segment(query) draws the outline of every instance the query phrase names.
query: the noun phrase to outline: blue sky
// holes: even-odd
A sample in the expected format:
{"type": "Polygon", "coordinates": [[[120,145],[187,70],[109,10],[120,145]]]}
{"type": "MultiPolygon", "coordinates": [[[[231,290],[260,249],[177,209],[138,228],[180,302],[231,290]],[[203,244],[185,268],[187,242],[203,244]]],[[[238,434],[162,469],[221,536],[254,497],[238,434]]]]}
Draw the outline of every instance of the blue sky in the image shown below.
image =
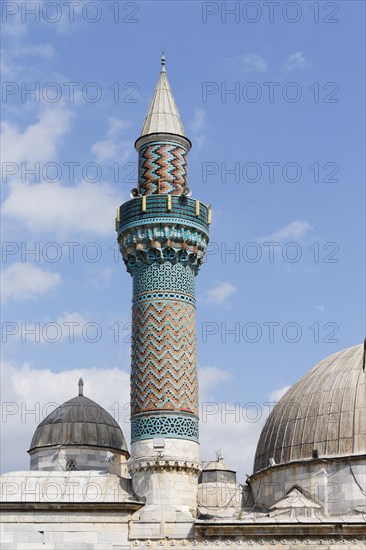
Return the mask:
{"type": "Polygon", "coordinates": [[[227,8],[241,8],[232,16],[217,2],[118,2],[105,1],[75,5],[74,21],[62,1],[56,13],[49,2],[27,2],[27,8],[36,7],[36,17],[25,11],[23,2],[3,2],[3,125],[2,129],[3,273],[3,399],[6,403],[2,426],[3,439],[17,449],[16,461],[5,450],[2,469],[28,468],[26,448],[48,402],[60,403],[76,394],[78,375],[85,378],[85,393],[115,413],[127,435],[129,430],[127,419],[131,280],[118,256],[114,230],[115,208],[127,199],[136,182],[134,141],[138,136],[158,77],[162,49],[166,53],[168,75],[187,133],[194,145],[189,156],[189,183],[194,197],[213,205],[211,240],[207,260],[196,281],[198,354],[201,377],[202,459],[212,458],[216,449],[222,448],[228,463],[239,470],[240,478],[250,471],[259,432],[271,403],[318,361],[339,350],[362,342],[364,335],[364,50],[364,2],[298,2],[274,6],[272,22],[267,3],[228,2],[227,8]],[[40,172],[33,176],[24,172],[37,164],[40,172]],[[38,339],[26,331],[35,326],[38,339]],[[34,88],[36,96],[24,91],[34,88]],[[69,180],[73,162],[74,178],[69,180]]]}

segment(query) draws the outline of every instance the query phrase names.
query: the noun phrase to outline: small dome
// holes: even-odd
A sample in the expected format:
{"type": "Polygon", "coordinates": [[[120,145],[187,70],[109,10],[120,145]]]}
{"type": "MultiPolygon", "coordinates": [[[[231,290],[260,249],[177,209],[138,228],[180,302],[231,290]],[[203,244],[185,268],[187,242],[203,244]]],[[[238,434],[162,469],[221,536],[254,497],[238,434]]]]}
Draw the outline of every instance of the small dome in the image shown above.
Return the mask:
{"type": "Polygon", "coordinates": [[[58,407],[43,420],[38,426],[33,436],[28,453],[33,453],[35,449],[48,447],[57,445],[66,446],[84,446],[99,447],[121,451],[128,453],[127,445],[121,429],[117,422],[114,419],[105,409],[93,401],[83,395],[78,395],[58,407]]]}
{"type": "Polygon", "coordinates": [[[269,458],[274,458],[276,464],[284,464],[300,460],[313,459],[313,449],[318,452],[319,457],[361,455],[366,452],[366,374],[363,368],[363,360],[364,348],[362,344],[341,351],[320,362],[288,390],[271,412],[262,431],[257,447],[254,468],[254,473],[269,467],[269,458]]]}
{"type": "Polygon", "coordinates": [[[209,461],[203,468],[201,473],[199,477],[199,484],[210,482],[236,482],[236,472],[229,469],[225,463],[221,460],[214,461],[209,461]]]}
{"type": "Polygon", "coordinates": [[[228,469],[227,465],[222,461],[210,461],[203,467],[203,471],[216,470],[222,470],[227,471],[228,469]]]}

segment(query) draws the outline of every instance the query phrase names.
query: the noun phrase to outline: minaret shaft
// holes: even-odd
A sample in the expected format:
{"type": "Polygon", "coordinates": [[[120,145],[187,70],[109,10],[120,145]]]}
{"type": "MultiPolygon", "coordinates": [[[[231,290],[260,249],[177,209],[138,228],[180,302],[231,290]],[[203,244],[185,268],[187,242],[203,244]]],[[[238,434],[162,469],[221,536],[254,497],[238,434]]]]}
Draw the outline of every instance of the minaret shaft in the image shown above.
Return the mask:
{"type": "Polygon", "coordinates": [[[131,405],[132,442],[157,437],[185,439],[198,442],[198,392],[196,354],[196,325],[195,278],[203,259],[208,240],[208,225],[209,211],[206,206],[189,197],[165,195],[152,195],[145,198],[138,197],[129,201],[119,208],[118,227],[120,249],[128,271],[133,277],[132,324],[131,405]]]}
{"type": "Polygon", "coordinates": [[[132,326],[131,427],[133,441],[155,435],[191,439],[198,442],[198,391],[196,357],[196,324],[194,290],[194,275],[190,267],[179,263],[173,264],[168,261],[162,264],[154,263],[148,265],[144,264],[135,270],[133,275],[134,287],[132,326]]]}
{"type": "MultiPolygon", "coordinates": [[[[117,212],[116,226],[121,253],[127,269],[133,279],[132,320],[131,409],[131,456],[129,467],[136,494],[146,499],[146,504],[140,514],[140,519],[152,525],[149,533],[161,528],[161,523],[182,521],[182,536],[186,536],[196,513],[197,499],[197,478],[200,471],[198,427],[198,391],[196,353],[196,310],[194,281],[203,259],[207,245],[210,216],[209,208],[191,197],[187,185],[187,157],[191,144],[185,134],[166,75],[164,61],[158,84],[145,121],[142,134],[135,143],[139,156],[138,196],[122,205],[117,212]]],[[[140,526],[136,530],[140,537],[144,528],[140,526]]]]}

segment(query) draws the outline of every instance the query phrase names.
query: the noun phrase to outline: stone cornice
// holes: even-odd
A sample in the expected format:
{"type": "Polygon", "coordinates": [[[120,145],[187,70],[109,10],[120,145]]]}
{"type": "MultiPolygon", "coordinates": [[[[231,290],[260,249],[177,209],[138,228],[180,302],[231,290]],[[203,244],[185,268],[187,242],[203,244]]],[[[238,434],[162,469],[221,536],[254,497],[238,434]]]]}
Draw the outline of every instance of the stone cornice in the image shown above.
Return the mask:
{"type": "Polygon", "coordinates": [[[335,455],[331,456],[319,457],[318,459],[310,458],[296,460],[292,460],[287,462],[276,464],[273,466],[269,466],[255,472],[251,475],[249,479],[253,479],[267,473],[272,472],[275,470],[278,471],[297,465],[301,466],[306,465],[316,465],[316,466],[328,464],[339,463],[343,463],[348,465],[352,462],[366,460],[366,453],[361,454],[343,455],[339,456],[335,455]]]}
{"type": "Polygon", "coordinates": [[[190,227],[186,225],[181,225],[174,222],[164,223],[156,220],[155,224],[152,220],[149,224],[139,225],[125,229],[120,234],[118,240],[122,254],[127,249],[140,249],[142,250],[150,248],[162,249],[168,247],[191,250],[199,250],[203,252],[206,250],[208,239],[207,233],[199,229],[190,227]]]}
{"type": "MultiPolygon", "coordinates": [[[[338,541],[345,536],[365,536],[365,524],[360,520],[357,522],[348,523],[342,519],[333,521],[324,517],[322,521],[311,521],[303,522],[295,521],[286,523],[284,522],[272,522],[266,518],[264,521],[260,519],[251,522],[239,521],[234,522],[226,521],[209,521],[199,520],[195,522],[196,533],[204,537],[239,537],[245,534],[246,538],[257,537],[264,540],[267,542],[276,535],[275,538],[294,539],[298,541],[297,544],[303,543],[308,544],[325,544],[317,540],[317,537],[330,537],[338,541]]],[[[290,544],[296,544],[294,541],[290,544]]]]}
{"type": "Polygon", "coordinates": [[[93,511],[104,512],[135,511],[141,508],[145,504],[137,501],[113,502],[98,502],[94,503],[88,502],[24,502],[0,502],[0,510],[2,513],[7,512],[13,512],[17,511],[22,512],[30,512],[43,511],[60,513],[61,514],[65,512],[74,512],[72,513],[85,512],[90,513],[93,511]]]}
{"type": "Polygon", "coordinates": [[[152,472],[156,473],[161,472],[184,472],[198,476],[202,469],[201,462],[195,461],[176,459],[173,457],[159,458],[154,457],[150,458],[141,458],[131,459],[128,463],[128,469],[131,476],[143,472],[152,472]]]}
{"type": "Polygon", "coordinates": [[[310,537],[294,536],[296,537],[277,537],[274,530],[272,536],[267,538],[259,534],[253,538],[243,537],[233,539],[226,537],[203,538],[189,539],[148,539],[142,540],[136,539],[131,541],[131,545],[142,550],[153,548],[185,548],[189,549],[193,548],[197,550],[207,548],[208,550],[228,548],[235,549],[245,549],[258,550],[258,548],[268,549],[278,545],[282,549],[290,549],[294,547],[299,547],[299,549],[309,546],[312,550],[315,548],[338,549],[340,545],[345,548],[360,549],[364,549],[365,537],[356,535],[344,538],[340,536],[310,537]]]}
{"type": "Polygon", "coordinates": [[[161,264],[168,262],[174,265],[180,262],[183,266],[188,265],[196,275],[203,261],[207,242],[203,242],[198,245],[190,245],[175,238],[173,239],[166,239],[164,242],[155,240],[147,241],[136,239],[134,243],[130,242],[129,247],[120,242],[120,250],[127,270],[131,275],[136,268],[143,264],[149,265],[155,262],[161,264]]]}

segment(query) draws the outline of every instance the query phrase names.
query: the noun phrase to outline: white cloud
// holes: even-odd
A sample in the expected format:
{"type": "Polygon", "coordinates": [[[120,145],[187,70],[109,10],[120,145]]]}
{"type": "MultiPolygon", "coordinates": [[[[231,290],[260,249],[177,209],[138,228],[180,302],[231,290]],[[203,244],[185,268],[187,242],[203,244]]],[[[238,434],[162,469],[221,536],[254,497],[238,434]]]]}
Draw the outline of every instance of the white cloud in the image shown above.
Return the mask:
{"type": "Polygon", "coordinates": [[[61,284],[61,276],[57,273],[48,271],[30,264],[16,262],[3,271],[2,280],[2,299],[5,301],[9,300],[22,301],[31,300],[53,291],[57,287],[61,284]]]}
{"type": "Polygon", "coordinates": [[[1,150],[2,162],[27,163],[54,161],[57,159],[57,151],[60,146],[64,136],[70,128],[70,122],[72,113],[61,104],[51,108],[50,106],[39,113],[37,122],[31,124],[23,131],[8,122],[3,122],[1,126],[1,140],[2,146],[1,150]]]}
{"type": "Polygon", "coordinates": [[[215,450],[222,449],[224,454],[224,460],[229,467],[239,472],[239,481],[244,482],[243,474],[251,474],[257,445],[264,423],[273,407],[291,386],[285,386],[270,393],[267,400],[262,403],[256,403],[249,400],[245,403],[230,403],[217,400],[206,400],[200,396],[200,435],[201,459],[205,461],[215,460],[215,450]]]}
{"type": "Polygon", "coordinates": [[[193,119],[190,122],[190,127],[193,134],[192,139],[194,146],[194,150],[197,152],[201,150],[207,138],[203,131],[206,125],[206,112],[202,109],[195,106],[193,119]]]}
{"type": "Polygon", "coordinates": [[[270,402],[274,402],[277,403],[290,388],[292,386],[288,385],[286,385],[278,389],[273,390],[269,395],[269,398],[270,402]]]}
{"type": "Polygon", "coordinates": [[[197,132],[201,131],[205,124],[205,118],[206,114],[204,110],[200,108],[196,107],[195,106],[194,113],[194,117],[190,124],[191,127],[193,132],[197,132]]]}
{"type": "Polygon", "coordinates": [[[69,10],[66,6],[61,8],[57,14],[50,12],[47,16],[42,16],[43,4],[49,4],[48,0],[26,0],[27,8],[35,13],[35,15],[25,15],[25,21],[21,14],[22,10],[25,9],[22,4],[18,6],[18,10],[14,14],[4,15],[3,20],[3,33],[12,38],[16,46],[32,29],[34,35],[37,36],[38,27],[41,26],[40,30],[51,27],[52,33],[58,33],[63,34],[67,32],[78,33],[84,20],[82,16],[82,11],[89,0],[80,0],[73,2],[69,10]],[[55,19],[50,26],[50,19],[55,19]],[[35,16],[38,16],[38,20],[35,20],[35,16]]]}
{"type": "MultiPolygon", "coordinates": [[[[82,314],[78,312],[63,312],[62,315],[57,318],[55,322],[60,328],[59,333],[63,339],[70,338],[70,341],[73,341],[73,339],[82,336],[84,327],[91,321],[82,314]]],[[[48,335],[49,338],[52,339],[52,335],[48,335]]],[[[45,342],[45,339],[40,341],[45,342]]]]}
{"type": "MultiPolygon", "coordinates": [[[[2,444],[2,471],[29,470],[29,457],[27,453],[32,436],[39,422],[57,406],[77,395],[79,376],[84,378],[84,394],[102,406],[119,422],[128,444],[130,440],[129,407],[129,373],[116,368],[100,369],[94,367],[89,369],[81,368],[58,373],[53,372],[49,369],[38,369],[27,362],[18,367],[4,360],[1,367],[2,374],[3,423],[1,432],[2,444]]],[[[249,474],[254,456],[255,445],[262,423],[246,421],[252,416],[248,408],[247,412],[239,411],[240,419],[226,413],[234,406],[230,404],[208,402],[203,388],[210,389],[224,381],[230,379],[230,374],[221,369],[213,367],[200,368],[201,406],[201,458],[205,460],[214,458],[216,448],[223,448],[230,467],[245,468],[249,474]]]]}
{"type": "Polygon", "coordinates": [[[239,403],[211,402],[201,403],[200,420],[200,454],[203,461],[215,460],[215,450],[223,449],[224,459],[229,468],[239,472],[238,481],[242,482],[245,480],[243,474],[251,474],[252,470],[257,442],[266,417],[266,409],[248,404],[243,406],[239,403]]]}
{"type": "Polygon", "coordinates": [[[306,67],[308,64],[308,62],[303,52],[299,51],[292,54],[287,57],[283,66],[283,70],[288,72],[297,69],[306,67]]]}
{"type": "Polygon", "coordinates": [[[20,16],[16,17],[10,15],[5,15],[6,11],[6,7],[4,10],[4,17],[3,22],[6,23],[2,25],[2,33],[10,38],[18,40],[26,35],[28,30],[28,25],[23,21],[22,21],[20,16]]]}
{"type": "MultiPolygon", "coordinates": [[[[79,376],[84,378],[84,394],[105,408],[119,422],[128,443],[130,434],[129,413],[129,372],[115,368],[101,369],[95,367],[88,369],[80,368],[58,373],[53,372],[49,369],[38,369],[28,363],[18,366],[3,360],[2,367],[2,380],[3,420],[1,433],[2,441],[2,471],[29,469],[29,458],[26,452],[38,423],[57,406],[77,395],[79,376]]],[[[207,395],[207,391],[230,379],[231,375],[227,371],[214,367],[202,367],[200,371],[201,404],[200,409],[200,451],[201,459],[205,461],[215,459],[215,451],[223,448],[225,460],[229,467],[239,471],[239,480],[244,481],[243,474],[252,472],[255,451],[261,430],[273,404],[288,390],[289,386],[275,390],[270,394],[268,402],[257,404],[251,402],[243,403],[231,403],[210,399],[207,395]]],[[[64,314],[69,318],[78,314],[64,314]]]]}
{"type": "Polygon", "coordinates": [[[5,50],[1,50],[0,55],[1,72],[3,79],[9,78],[10,79],[15,77],[17,71],[15,66],[7,56],[7,52],[5,50]]]}
{"type": "Polygon", "coordinates": [[[102,289],[107,288],[110,286],[111,279],[115,271],[114,269],[105,267],[106,268],[96,268],[94,274],[87,280],[88,284],[94,288],[98,289],[102,289]]]}
{"type": "Polygon", "coordinates": [[[119,136],[120,132],[131,126],[131,123],[112,117],[108,117],[108,123],[109,127],[107,133],[106,139],[96,142],[92,147],[92,151],[98,163],[108,160],[117,160],[120,162],[124,162],[129,156],[131,146],[129,141],[121,141],[119,136]]]}
{"type": "Polygon", "coordinates": [[[12,182],[9,187],[9,193],[3,204],[3,216],[11,221],[16,222],[18,227],[24,227],[33,233],[43,233],[61,238],[77,234],[97,235],[104,236],[113,234],[116,208],[122,201],[121,193],[116,188],[110,184],[98,182],[94,183],[84,181],[71,187],[62,186],[59,182],[55,183],[45,182],[30,185],[18,182],[12,182]]]}
{"type": "Polygon", "coordinates": [[[2,372],[2,389],[3,413],[1,434],[2,442],[2,458],[1,463],[3,471],[29,470],[29,457],[27,453],[32,436],[39,422],[59,405],[77,395],[78,391],[78,380],[81,375],[84,380],[84,394],[105,408],[119,423],[128,443],[130,434],[129,417],[129,373],[116,368],[104,369],[92,368],[88,369],[82,368],[56,373],[48,369],[37,369],[27,363],[19,367],[3,361],[1,366],[2,372]]]}
{"type": "MultiPolygon", "coordinates": [[[[25,334],[23,329],[24,321],[17,321],[15,329],[13,331],[13,322],[4,325],[4,341],[8,342],[11,334],[12,342],[29,342],[32,344],[49,344],[53,345],[65,341],[72,344],[77,338],[92,339],[97,336],[98,327],[98,323],[91,318],[86,316],[79,312],[68,312],[66,311],[57,317],[43,316],[37,320],[36,327],[33,334],[28,338],[25,334]]],[[[130,326],[126,321],[121,326],[130,326]]]]}
{"type": "Polygon", "coordinates": [[[193,137],[194,145],[195,145],[195,149],[197,152],[201,150],[205,143],[206,143],[207,137],[206,135],[198,135],[193,137]]]}
{"type": "Polygon", "coordinates": [[[199,375],[199,386],[200,398],[203,400],[208,398],[208,394],[212,389],[216,387],[223,382],[230,381],[232,377],[231,373],[217,367],[201,367],[198,369],[199,375]]]}
{"type": "Polygon", "coordinates": [[[23,45],[18,47],[16,53],[19,55],[34,55],[38,57],[49,58],[53,57],[55,53],[54,47],[48,43],[42,44],[29,44],[23,45]]]}
{"type": "Polygon", "coordinates": [[[241,67],[244,72],[265,72],[268,66],[267,63],[260,55],[252,53],[248,53],[242,56],[241,63],[241,67]]]}
{"type": "Polygon", "coordinates": [[[213,304],[223,305],[227,304],[227,299],[237,291],[236,287],[230,283],[226,282],[220,282],[210,289],[206,289],[206,297],[205,299],[206,303],[213,304]]]}
{"type": "MultiPolygon", "coordinates": [[[[8,193],[3,203],[3,217],[15,223],[17,227],[26,228],[35,234],[45,232],[61,238],[76,233],[104,235],[112,234],[116,208],[121,202],[121,197],[114,186],[98,181],[94,183],[83,181],[67,187],[58,182],[42,181],[32,184],[25,183],[18,181],[20,169],[17,173],[9,178],[8,193]]],[[[22,131],[6,121],[2,126],[3,162],[25,163],[26,167],[34,168],[36,162],[41,163],[57,160],[59,149],[65,134],[69,129],[72,114],[62,104],[44,109],[38,116],[38,120],[22,131]]],[[[126,124],[116,119],[110,119],[109,136],[113,139],[121,128],[125,128],[126,124]]]]}
{"type": "Polygon", "coordinates": [[[296,220],[291,222],[282,228],[278,229],[270,235],[263,237],[261,237],[257,240],[263,241],[280,242],[285,240],[298,239],[303,237],[313,228],[309,222],[305,220],[296,220]]]}

